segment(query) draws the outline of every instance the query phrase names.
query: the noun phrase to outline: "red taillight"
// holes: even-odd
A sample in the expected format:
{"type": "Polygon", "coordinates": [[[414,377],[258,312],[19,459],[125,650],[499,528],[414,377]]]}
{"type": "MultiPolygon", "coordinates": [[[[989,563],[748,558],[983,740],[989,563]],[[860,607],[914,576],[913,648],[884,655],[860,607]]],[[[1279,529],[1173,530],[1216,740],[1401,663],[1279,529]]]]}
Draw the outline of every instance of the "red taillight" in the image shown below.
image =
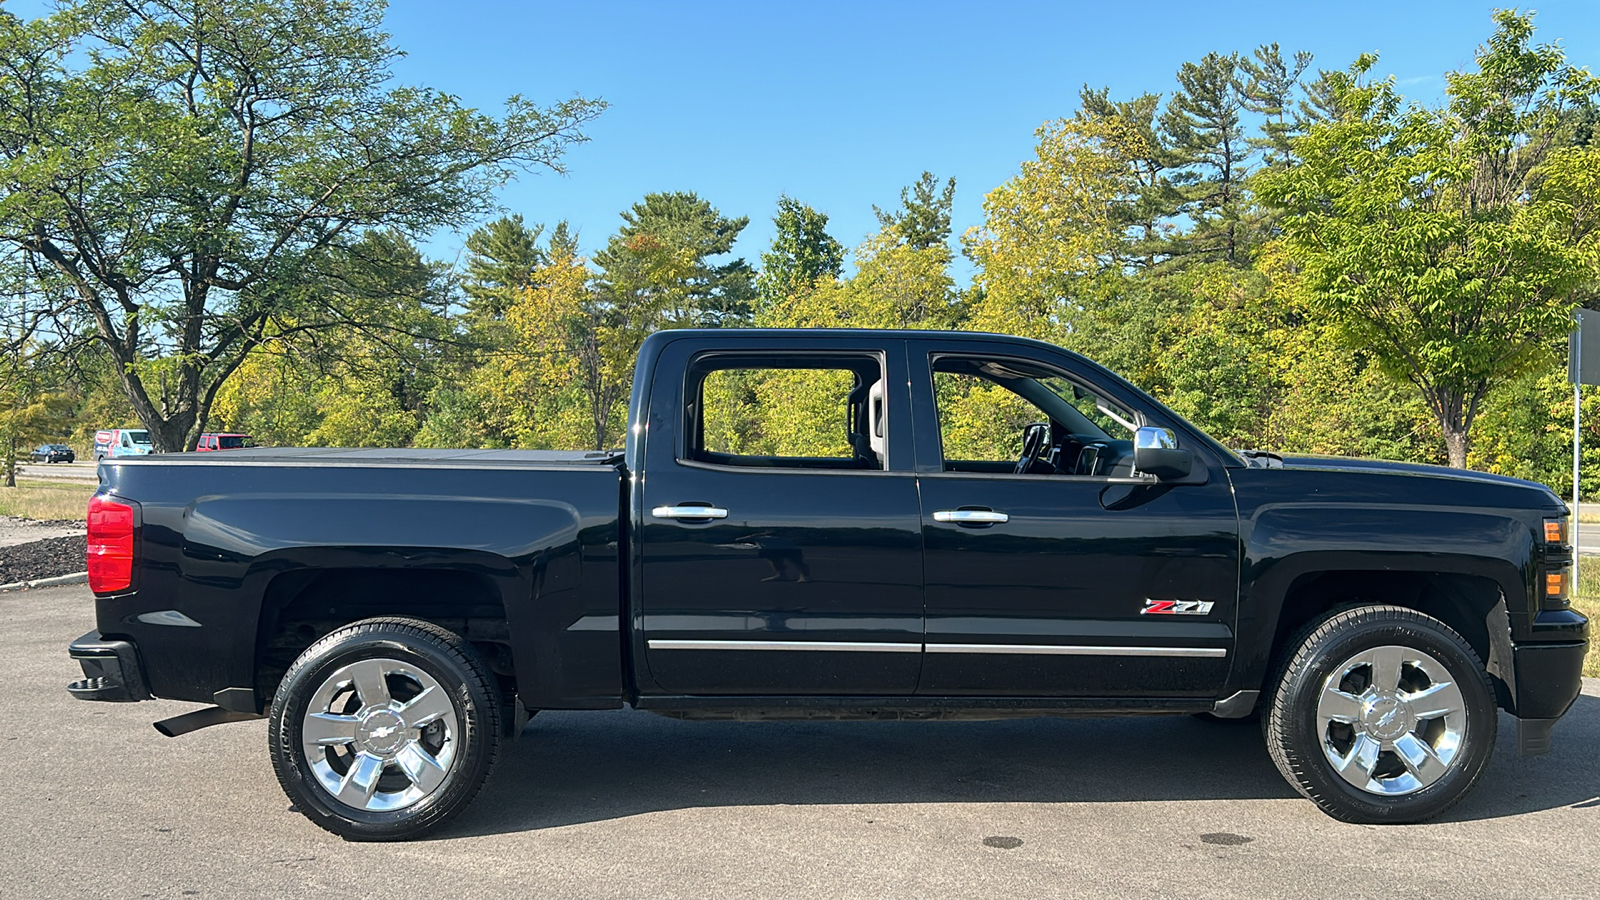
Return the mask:
{"type": "Polygon", "coordinates": [[[88,509],[87,538],[87,578],[91,590],[98,593],[108,593],[126,590],[131,587],[134,550],[134,507],[102,495],[95,495],[90,500],[88,509]]]}

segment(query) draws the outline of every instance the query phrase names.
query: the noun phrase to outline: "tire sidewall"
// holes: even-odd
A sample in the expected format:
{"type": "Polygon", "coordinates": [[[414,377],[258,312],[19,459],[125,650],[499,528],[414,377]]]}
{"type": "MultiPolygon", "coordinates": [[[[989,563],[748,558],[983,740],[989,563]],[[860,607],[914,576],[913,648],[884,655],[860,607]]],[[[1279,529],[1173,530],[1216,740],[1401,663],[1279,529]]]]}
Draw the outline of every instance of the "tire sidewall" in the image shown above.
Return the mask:
{"type": "Polygon", "coordinates": [[[1348,810],[1364,821],[1409,822],[1429,817],[1453,804],[1474,782],[1486,764],[1498,723],[1493,694],[1484,680],[1481,667],[1459,636],[1424,622],[1377,619],[1331,635],[1311,649],[1309,661],[1286,683],[1292,719],[1284,730],[1301,763],[1298,767],[1314,792],[1348,810]],[[1398,645],[1425,652],[1444,666],[1462,692],[1467,717],[1462,746],[1445,776],[1420,791],[1395,797],[1376,796],[1352,785],[1335,770],[1325,755],[1316,711],[1324,683],[1338,666],[1362,651],[1385,645],[1398,645]]]}
{"type": "Polygon", "coordinates": [[[493,723],[486,720],[485,711],[493,708],[494,699],[481,690],[475,673],[427,639],[381,627],[364,631],[352,626],[315,643],[286,673],[273,702],[269,728],[272,761],[285,790],[301,812],[326,829],[351,839],[391,839],[419,833],[453,815],[476,792],[493,760],[493,723]],[[456,755],[443,784],[416,803],[401,810],[373,811],[352,808],[333,799],[313,775],[302,745],[303,720],[312,696],[337,669],[370,658],[389,658],[413,665],[437,680],[448,691],[459,721],[456,755]]]}

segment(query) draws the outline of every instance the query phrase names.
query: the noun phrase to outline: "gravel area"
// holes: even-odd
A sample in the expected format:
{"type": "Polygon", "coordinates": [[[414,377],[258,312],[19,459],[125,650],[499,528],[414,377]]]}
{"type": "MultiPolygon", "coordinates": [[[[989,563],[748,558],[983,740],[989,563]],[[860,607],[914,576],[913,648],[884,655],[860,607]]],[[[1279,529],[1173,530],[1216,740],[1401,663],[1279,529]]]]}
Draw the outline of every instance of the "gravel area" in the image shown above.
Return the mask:
{"type": "Polygon", "coordinates": [[[86,537],[82,534],[46,539],[0,548],[0,585],[71,574],[84,571],[86,563],[86,537]]]}
{"type": "MultiPolygon", "coordinates": [[[[83,535],[86,527],[84,521],[58,520],[39,520],[8,516],[0,516],[0,548],[8,548],[17,545],[73,535],[83,535]]],[[[0,549],[0,558],[4,558],[4,550],[0,549]]],[[[82,567],[71,571],[82,571],[82,567]]],[[[1,579],[0,583],[10,583],[1,579]]]]}

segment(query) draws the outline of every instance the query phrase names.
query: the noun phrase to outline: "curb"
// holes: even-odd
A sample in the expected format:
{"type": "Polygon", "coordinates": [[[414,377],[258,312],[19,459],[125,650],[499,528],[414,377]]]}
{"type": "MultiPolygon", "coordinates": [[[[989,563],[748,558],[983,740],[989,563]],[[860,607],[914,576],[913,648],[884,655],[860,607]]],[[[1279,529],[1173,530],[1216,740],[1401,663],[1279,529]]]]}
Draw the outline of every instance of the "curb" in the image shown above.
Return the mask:
{"type": "Polygon", "coordinates": [[[7,592],[62,585],[82,584],[87,582],[87,571],[65,575],[0,585],[0,592],[7,592]]]}

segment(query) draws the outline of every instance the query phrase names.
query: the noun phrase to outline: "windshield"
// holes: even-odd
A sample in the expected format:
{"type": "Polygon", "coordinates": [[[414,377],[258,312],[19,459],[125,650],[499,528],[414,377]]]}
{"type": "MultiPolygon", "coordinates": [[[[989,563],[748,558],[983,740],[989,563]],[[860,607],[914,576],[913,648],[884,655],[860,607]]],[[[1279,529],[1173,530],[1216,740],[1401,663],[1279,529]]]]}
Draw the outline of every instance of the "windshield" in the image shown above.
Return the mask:
{"type": "Polygon", "coordinates": [[[243,448],[253,445],[246,436],[220,436],[218,439],[218,447],[221,449],[236,449],[243,448]]]}
{"type": "Polygon", "coordinates": [[[144,430],[130,430],[125,433],[132,442],[136,444],[150,444],[151,442],[148,431],[144,430]]]}

